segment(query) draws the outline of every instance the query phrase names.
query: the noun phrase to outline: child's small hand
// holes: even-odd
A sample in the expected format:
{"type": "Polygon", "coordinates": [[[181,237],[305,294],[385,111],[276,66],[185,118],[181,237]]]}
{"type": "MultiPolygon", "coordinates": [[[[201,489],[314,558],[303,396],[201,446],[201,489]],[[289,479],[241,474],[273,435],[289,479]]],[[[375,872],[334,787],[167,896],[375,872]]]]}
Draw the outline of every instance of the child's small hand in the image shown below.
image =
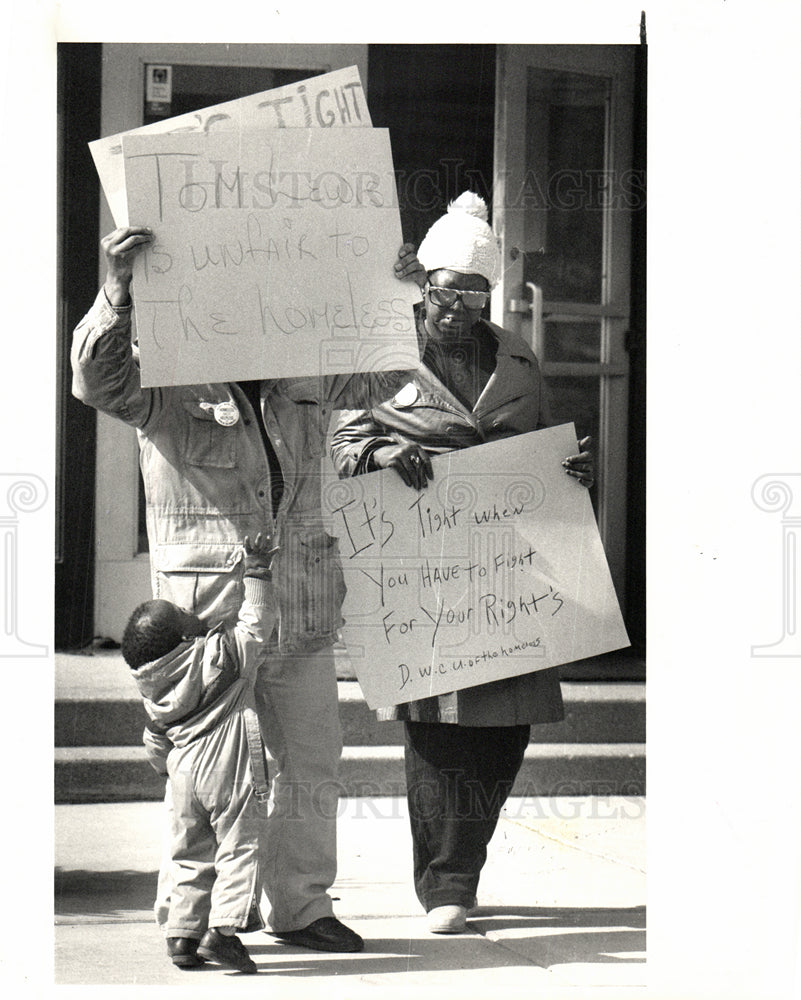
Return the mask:
{"type": "Polygon", "coordinates": [[[269,579],[272,559],[279,548],[272,546],[271,535],[259,532],[253,542],[248,535],[243,538],[244,564],[244,572],[249,575],[254,575],[269,579]]]}

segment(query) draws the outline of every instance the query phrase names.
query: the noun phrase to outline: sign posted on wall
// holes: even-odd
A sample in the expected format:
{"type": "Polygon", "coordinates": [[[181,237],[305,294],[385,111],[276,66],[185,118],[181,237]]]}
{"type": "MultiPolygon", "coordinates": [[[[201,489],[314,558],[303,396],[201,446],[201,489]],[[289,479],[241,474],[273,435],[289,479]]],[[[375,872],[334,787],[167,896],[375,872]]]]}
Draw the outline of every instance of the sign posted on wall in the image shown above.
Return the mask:
{"type": "Polygon", "coordinates": [[[577,451],[572,423],[433,457],[434,480],[421,493],[408,488],[392,469],[330,483],[324,491],[331,528],[338,536],[347,587],[344,638],[368,705],[374,709],[559,665],[629,645],[588,493],[561,468],[564,457],[577,451]]]}
{"type": "Polygon", "coordinates": [[[412,368],[419,362],[412,305],[420,297],[416,285],[397,281],[392,266],[402,242],[389,137],[386,129],[286,128],[226,132],[126,135],[122,138],[129,217],[133,224],[151,226],[156,239],[136,260],[133,289],[143,386],[148,386],[412,368]]]}

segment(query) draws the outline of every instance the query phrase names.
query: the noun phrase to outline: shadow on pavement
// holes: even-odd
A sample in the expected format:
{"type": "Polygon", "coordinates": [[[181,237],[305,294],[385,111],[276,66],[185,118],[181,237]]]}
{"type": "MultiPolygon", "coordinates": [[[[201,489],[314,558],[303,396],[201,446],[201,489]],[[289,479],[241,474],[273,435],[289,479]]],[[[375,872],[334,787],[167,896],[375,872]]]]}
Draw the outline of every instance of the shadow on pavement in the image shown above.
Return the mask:
{"type": "Polygon", "coordinates": [[[536,964],[549,967],[565,964],[636,964],[645,962],[646,936],[646,906],[589,908],[567,907],[481,907],[469,922],[476,930],[504,948],[516,952],[522,952],[536,964]]]}
{"type": "Polygon", "coordinates": [[[498,931],[532,926],[543,927],[616,927],[645,928],[646,906],[589,908],[581,907],[538,907],[506,905],[494,907],[481,905],[470,919],[471,923],[489,925],[481,931],[489,930],[498,931]]]}
{"type": "MultiPolygon", "coordinates": [[[[447,969],[487,969],[530,965],[545,968],[567,964],[635,964],[644,962],[646,907],[541,907],[508,905],[480,907],[468,921],[469,933],[462,935],[429,935],[422,931],[424,916],[375,915],[385,937],[371,937],[368,927],[359,928],[366,938],[366,951],[355,955],[321,954],[278,942],[267,933],[246,936],[248,950],[263,972],[291,976],[354,975],[364,976],[447,969]],[[394,921],[400,932],[407,926],[412,932],[409,936],[386,937],[386,921],[394,921]]],[[[55,869],[54,911],[57,918],[99,918],[110,923],[129,922],[136,911],[135,920],[150,921],[158,873],[126,870],[101,872],[55,869]]]]}
{"type": "Polygon", "coordinates": [[[275,943],[259,944],[252,938],[247,941],[248,950],[261,971],[289,977],[318,977],[322,974],[338,976],[356,975],[360,978],[415,972],[516,967],[535,964],[515,953],[495,946],[474,934],[446,936],[418,936],[416,927],[414,936],[391,938],[365,937],[365,951],[351,955],[323,955],[318,953],[312,958],[307,950],[275,943]]]}
{"type": "Polygon", "coordinates": [[[74,870],[65,871],[57,867],[55,871],[54,888],[54,911],[56,916],[75,915],[88,916],[112,915],[116,912],[129,912],[133,910],[145,910],[151,913],[155,897],[158,873],[127,870],[105,872],[74,870]]]}

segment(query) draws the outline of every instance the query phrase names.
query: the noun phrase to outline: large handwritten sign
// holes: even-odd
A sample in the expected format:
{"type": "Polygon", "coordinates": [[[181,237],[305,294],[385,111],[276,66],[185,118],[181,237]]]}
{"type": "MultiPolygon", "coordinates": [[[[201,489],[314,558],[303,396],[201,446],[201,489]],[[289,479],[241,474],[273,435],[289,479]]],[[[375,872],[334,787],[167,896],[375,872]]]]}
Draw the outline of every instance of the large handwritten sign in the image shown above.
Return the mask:
{"type": "Polygon", "coordinates": [[[420,294],[414,284],[397,281],[392,266],[402,241],[388,130],[368,129],[265,129],[249,131],[124,136],[123,147],[130,218],[153,228],[156,241],[136,260],[133,287],[143,386],[412,368],[419,362],[412,306],[420,294]]]}
{"type": "Polygon", "coordinates": [[[89,147],[116,226],[128,225],[128,216],[122,153],[122,136],[190,132],[229,131],[241,129],[297,127],[316,128],[371,126],[371,121],[357,67],[353,66],[282,87],[273,89],[163,120],[135,129],[102,138],[90,143],[89,147]]]}
{"type": "Polygon", "coordinates": [[[565,473],[560,462],[578,447],[572,423],[434,457],[434,481],[419,494],[406,486],[392,469],[329,484],[324,491],[332,528],[338,535],[348,590],[344,608],[344,637],[368,705],[374,709],[546,668],[629,645],[587,491],[565,473]]]}

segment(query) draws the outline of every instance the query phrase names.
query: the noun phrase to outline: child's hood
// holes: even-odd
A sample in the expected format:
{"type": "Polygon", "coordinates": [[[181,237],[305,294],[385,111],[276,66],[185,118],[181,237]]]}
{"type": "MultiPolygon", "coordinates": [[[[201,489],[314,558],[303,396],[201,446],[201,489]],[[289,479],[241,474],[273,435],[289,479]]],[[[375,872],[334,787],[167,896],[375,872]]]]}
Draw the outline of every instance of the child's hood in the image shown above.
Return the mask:
{"type": "Polygon", "coordinates": [[[153,721],[166,725],[183,718],[194,711],[201,702],[204,692],[221,674],[223,662],[222,627],[218,627],[206,635],[185,640],[164,656],[140,667],[134,674],[148,714],[153,721]]]}

